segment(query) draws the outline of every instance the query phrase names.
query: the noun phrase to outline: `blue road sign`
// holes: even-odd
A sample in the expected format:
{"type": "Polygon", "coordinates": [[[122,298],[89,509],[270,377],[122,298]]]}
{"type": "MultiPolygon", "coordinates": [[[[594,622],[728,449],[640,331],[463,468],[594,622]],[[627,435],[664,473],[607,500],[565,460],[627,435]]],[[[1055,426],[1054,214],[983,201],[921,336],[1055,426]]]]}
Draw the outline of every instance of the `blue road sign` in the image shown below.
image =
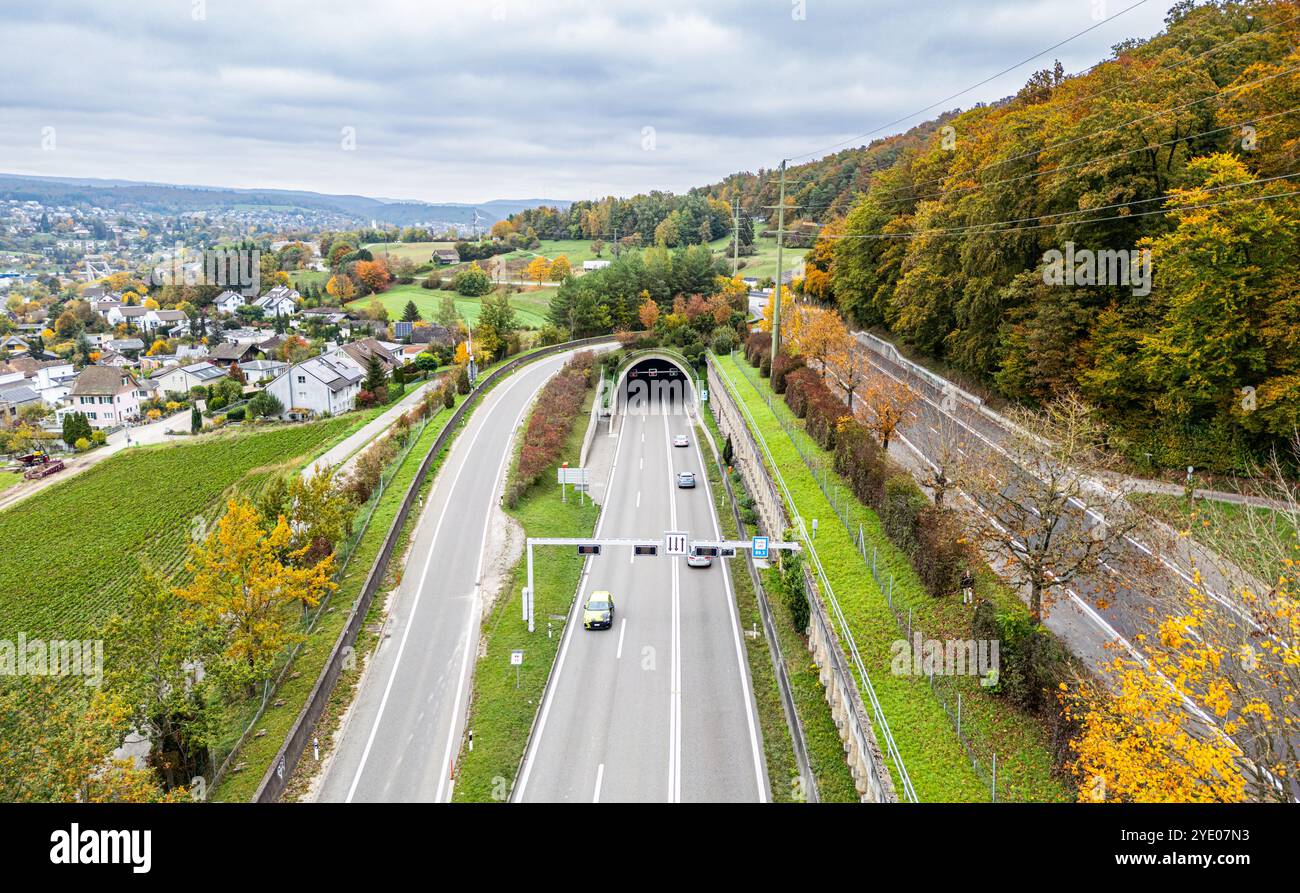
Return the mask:
{"type": "Polygon", "coordinates": [[[751,553],[753,558],[766,559],[769,557],[769,541],[767,536],[756,536],[752,538],[751,553]]]}

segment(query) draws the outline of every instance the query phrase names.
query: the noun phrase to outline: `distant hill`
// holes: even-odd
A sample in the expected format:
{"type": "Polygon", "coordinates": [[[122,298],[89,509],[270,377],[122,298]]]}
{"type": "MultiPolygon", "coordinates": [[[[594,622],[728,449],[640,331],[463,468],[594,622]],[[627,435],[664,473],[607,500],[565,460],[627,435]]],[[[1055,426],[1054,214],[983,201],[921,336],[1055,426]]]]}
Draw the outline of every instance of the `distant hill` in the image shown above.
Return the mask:
{"type": "Polygon", "coordinates": [[[153,183],[122,180],[26,176],[0,173],[0,198],[37,201],[56,204],[86,203],[113,209],[139,208],[159,213],[177,213],[224,210],[248,206],[336,213],[353,218],[360,224],[375,222],[402,226],[433,223],[470,224],[477,222],[490,224],[520,210],[545,204],[567,207],[568,203],[547,199],[495,200],[477,204],[428,202],[371,198],[357,195],[333,195],[304,191],[272,189],[244,189],[153,183]]]}

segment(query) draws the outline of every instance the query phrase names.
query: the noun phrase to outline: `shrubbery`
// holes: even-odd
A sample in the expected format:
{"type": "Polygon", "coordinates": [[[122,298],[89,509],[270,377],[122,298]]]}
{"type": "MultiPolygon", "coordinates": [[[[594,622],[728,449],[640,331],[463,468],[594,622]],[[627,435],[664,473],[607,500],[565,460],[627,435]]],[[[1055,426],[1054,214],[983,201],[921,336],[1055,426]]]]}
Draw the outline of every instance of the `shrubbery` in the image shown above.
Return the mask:
{"type": "Polygon", "coordinates": [[[813,370],[804,367],[788,372],[785,376],[785,400],[797,417],[806,418],[806,431],[823,449],[834,450],[836,429],[841,419],[849,415],[847,408],[830,390],[813,370]]]}
{"type": "Polygon", "coordinates": [[[771,334],[764,332],[752,332],[745,342],[745,357],[752,367],[760,367],[762,356],[770,356],[771,342],[771,334]]]}
{"type": "Polygon", "coordinates": [[[786,387],[786,376],[796,369],[803,368],[805,364],[802,357],[792,356],[783,351],[772,363],[771,382],[774,393],[780,395],[785,393],[786,387]]]}
{"type": "Polygon", "coordinates": [[[530,487],[539,482],[550,467],[558,462],[565,442],[579,416],[596,361],[593,351],[584,351],[577,354],[543,388],[532,411],[523,439],[516,472],[506,495],[508,505],[513,507],[530,487]]]}

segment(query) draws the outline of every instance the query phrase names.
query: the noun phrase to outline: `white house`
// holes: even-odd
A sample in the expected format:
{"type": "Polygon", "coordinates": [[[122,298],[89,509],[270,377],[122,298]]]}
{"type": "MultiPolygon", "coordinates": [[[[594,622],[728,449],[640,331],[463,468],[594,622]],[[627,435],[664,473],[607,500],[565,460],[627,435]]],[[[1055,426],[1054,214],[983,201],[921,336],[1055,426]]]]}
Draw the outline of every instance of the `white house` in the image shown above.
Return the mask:
{"type": "Polygon", "coordinates": [[[214,302],[214,307],[219,314],[227,315],[231,315],[235,314],[238,308],[243,306],[247,303],[243,294],[231,290],[227,290],[218,295],[214,302]]]}
{"type": "Polygon", "coordinates": [[[592,271],[606,268],[611,265],[611,261],[607,260],[585,260],[582,267],[584,272],[592,271]]]}
{"type": "Polygon", "coordinates": [[[127,370],[104,366],[89,366],[76,377],[70,392],[64,399],[64,405],[55,412],[60,422],[65,415],[71,412],[83,412],[93,428],[115,427],[140,416],[140,399],[147,399],[147,391],[141,387],[133,375],[127,370]]]}
{"type": "Polygon", "coordinates": [[[109,324],[115,326],[126,322],[139,328],[145,315],[151,311],[140,305],[111,305],[104,314],[106,320],[109,324]]]}
{"type": "Polygon", "coordinates": [[[143,331],[154,332],[160,329],[170,329],[178,325],[187,325],[189,321],[188,315],[184,311],[176,310],[150,309],[138,321],[139,326],[143,331]]]}
{"type": "Polygon", "coordinates": [[[318,356],[288,368],[279,374],[264,390],[279,399],[287,414],[310,415],[318,416],[327,413],[335,415],[351,410],[365,375],[364,369],[343,353],[327,356],[318,356]]]}
{"type": "Polygon", "coordinates": [[[261,308],[265,317],[292,316],[297,312],[297,302],[301,297],[300,293],[286,286],[277,285],[253,302],[253,306],[261,308]]]}
{"type": "Polygon", "coordinates": [[[164,392],[182,393],[187,394],[193,387],[205,387],[226,376],[226,370],[207,362],[200,362],[185,366],[176,366],[151,377],[164,392]]]}

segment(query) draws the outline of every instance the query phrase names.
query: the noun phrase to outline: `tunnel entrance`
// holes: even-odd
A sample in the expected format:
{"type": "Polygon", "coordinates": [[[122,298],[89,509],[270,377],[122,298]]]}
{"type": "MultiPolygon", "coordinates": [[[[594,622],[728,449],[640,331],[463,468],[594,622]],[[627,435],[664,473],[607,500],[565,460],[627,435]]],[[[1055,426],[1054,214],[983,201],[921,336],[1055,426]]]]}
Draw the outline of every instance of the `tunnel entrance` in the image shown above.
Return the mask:
{"type": "Polygon", "coordinates": [[[695,400],[694,383],[689,373],[674,360],[660,356],[649,356],[631,365],[624,373],[618,391],[619,411],[634,415],[665,414],[682,413],[695,400]]]}

